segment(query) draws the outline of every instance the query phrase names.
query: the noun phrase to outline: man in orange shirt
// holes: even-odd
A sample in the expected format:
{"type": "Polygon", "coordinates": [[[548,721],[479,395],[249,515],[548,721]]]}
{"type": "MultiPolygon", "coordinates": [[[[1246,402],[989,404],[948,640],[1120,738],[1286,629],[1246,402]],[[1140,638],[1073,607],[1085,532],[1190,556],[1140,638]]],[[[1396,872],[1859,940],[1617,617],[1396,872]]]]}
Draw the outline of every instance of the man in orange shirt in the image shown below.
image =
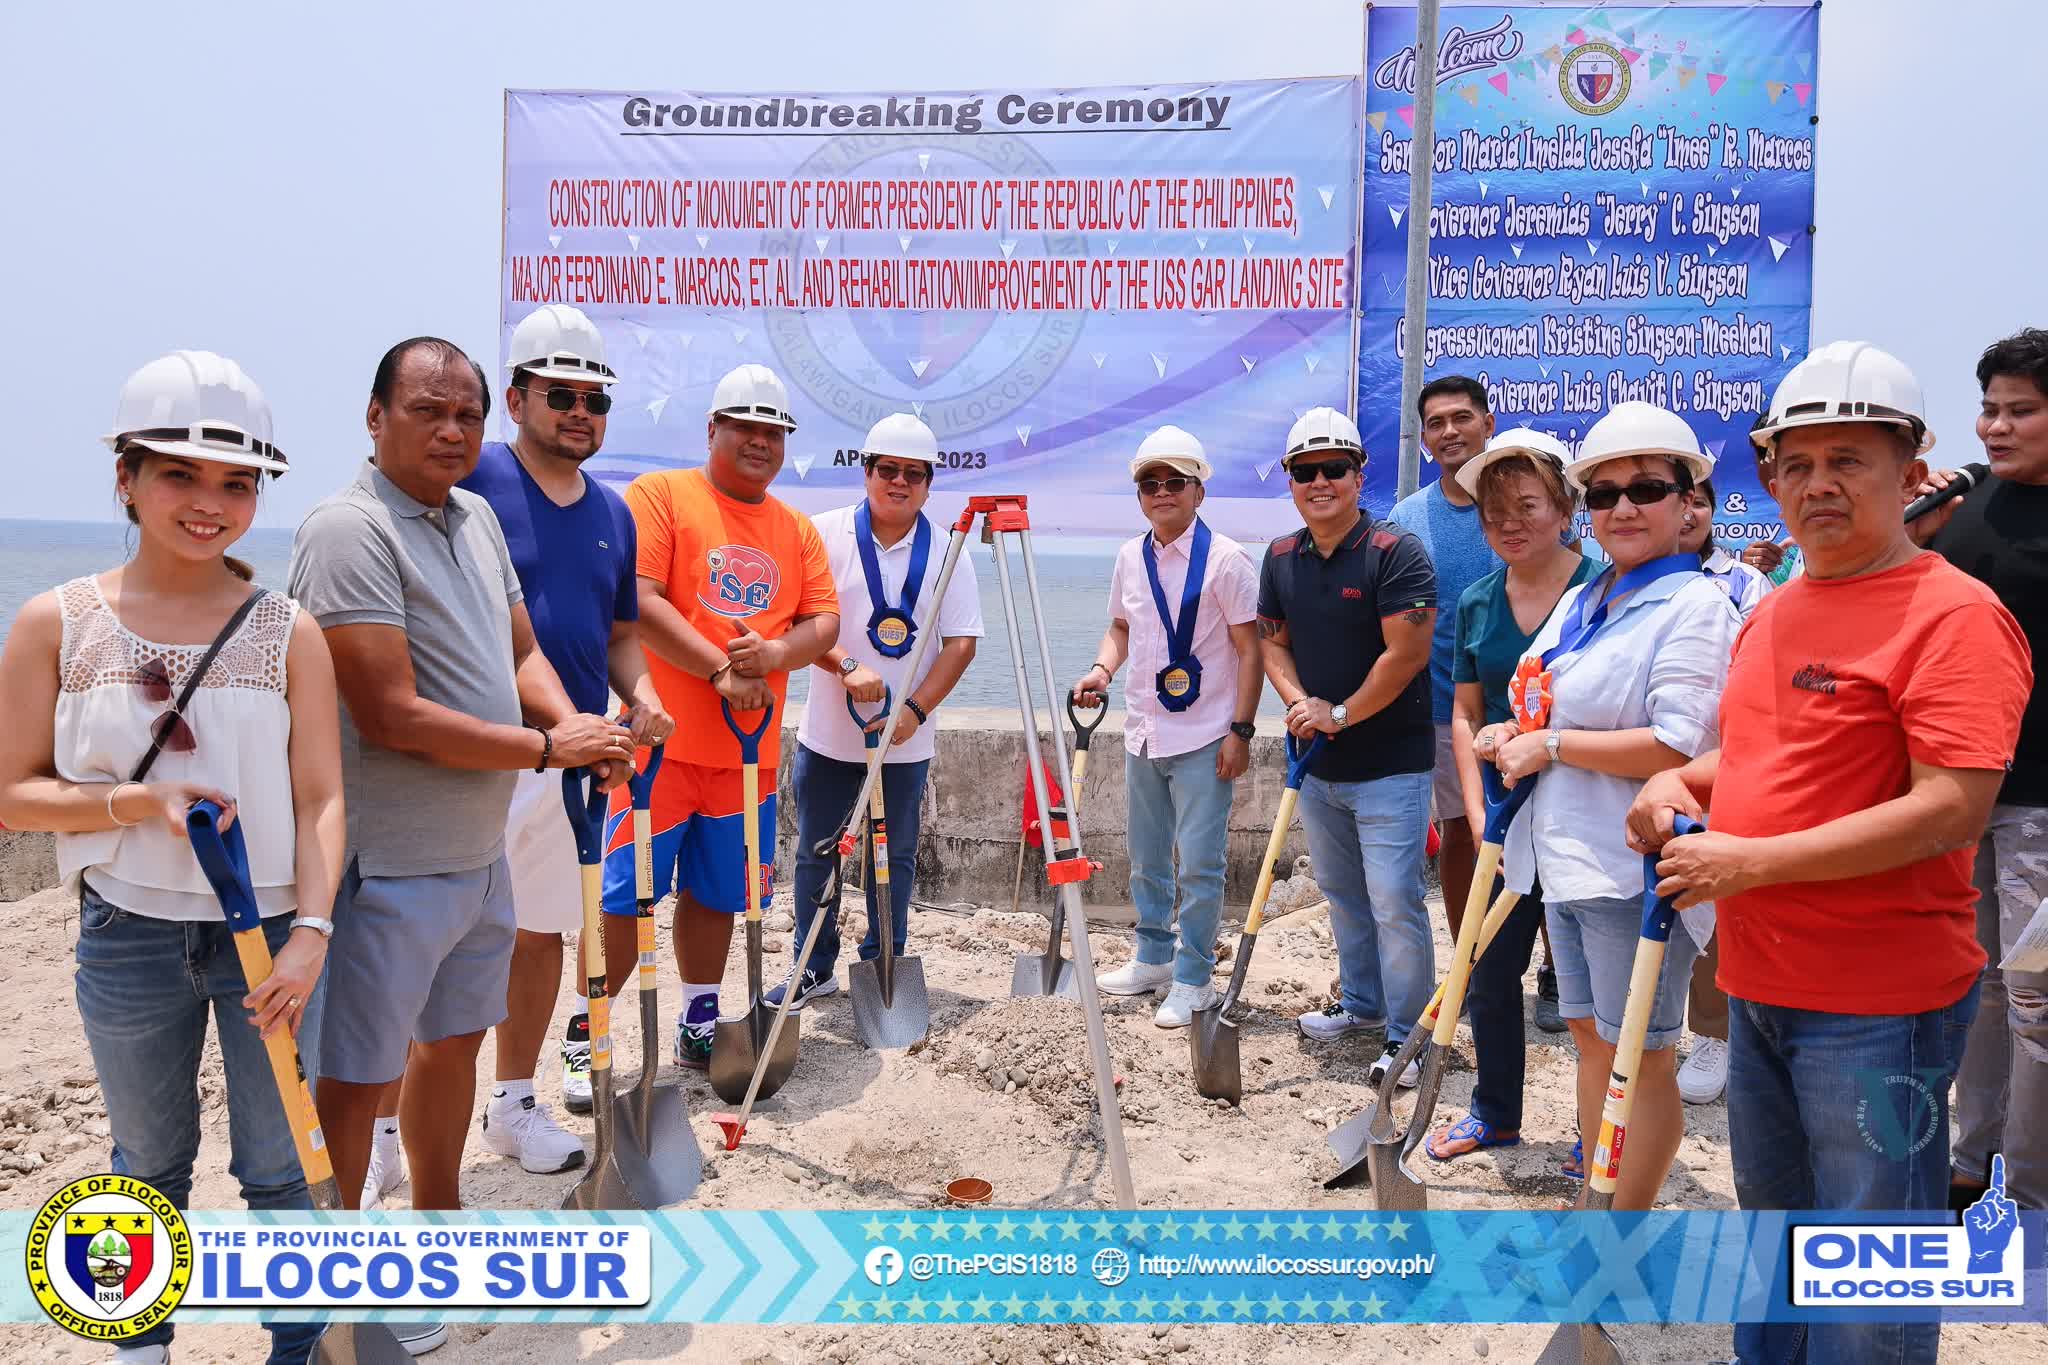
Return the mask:
{"type": "MultiPolygon", "coordinates": [[[[1717,981],[1730,1001],[1729,1124],[1737,1196],[1744,1209],[1947,1209],[1949,1096],[1974,1014],[1985,955],[1977,943],[1973,853],[2011,759],[2032,680],[2028,647],[2013,617],[1984,586],[1911,542],[1899,506],[1927,475],[1921,454],[1931,446],[1918,383],[1902,363],[1864,343],[1836,343],[1814,352],[1784,379],[1754,440],[1774,454],[1771,489],[1805,558],[1805,573],[1761,601],[1738,636],[1720,713],[1721,748],[1647,782],[1628,817],[1632,847],[1661,851],[1659,894],[1676,894],[1678,907],[1716,902],[1721,956],[1717,981]],[[1711,806],[1713,829],[1669,842],[1675,811],[1697,817],[1711,806]]],[[[1742,1360],[1935,1360],[1937,1322],[1737,1323],[1735,1351],[1742,1360]]]]}
{"type": "MultiPolygon", "coordinates": [[[[823,543],[808,518],[767,492],[784,461],[786,433],[795,428],[784,386],[766,366],[742,365],[725,376],[714,391],[707,430],[708,456],[704,468],[653,472],[635,479],[624,495],[637,529],[640,632],[654,683],[676,723],[650,797],[656,898],[677,891],[672,932],[686,999],[677,1031],[677,1064],[706,1069],[735,918],[746,912],[745,820],[759,821],[767,878],[776,832],[775,778],[788,674],[810,664],[836,642],[838,601],[823,543]],[[720,703],[750,729],[771,701],[777,713],[760,742],[761,800],[757,811],[742,810],[741,755],[720,703]]],[[[602,890],[605,913],[629,918],[637,912],[628,795],[621,787],[609,816],[602,890]]],[[[635,935],[624,927],[607,935],[608,990],[618,992],[638,961],[635,935]]]]}

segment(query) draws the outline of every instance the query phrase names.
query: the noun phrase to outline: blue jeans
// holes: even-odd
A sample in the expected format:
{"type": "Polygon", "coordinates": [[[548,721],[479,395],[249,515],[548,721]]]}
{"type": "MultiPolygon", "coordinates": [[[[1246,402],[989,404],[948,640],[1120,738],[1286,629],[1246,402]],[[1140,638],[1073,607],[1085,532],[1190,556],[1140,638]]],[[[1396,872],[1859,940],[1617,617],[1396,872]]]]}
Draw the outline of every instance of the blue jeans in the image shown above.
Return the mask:
{"type": "MultiPolygon", "coordinates": [[[[1518,1133],[1521,1127],[1525,1072],[1525,1046],[1523,981],[1545,913],[1540,883],[1512,909],[1492,942],[1474,964],[1466,1000],[1476,1056],[1476,1076],[1469,1109],[1470,1115],[1505,1133],[1518,1133]]],[[[1497,897],[1503,882],[1497,877],[1490,892],[1497,897]]]]}
{"type": "Polygon", "coordinates": [[[1131,864],[1131,888],[1137,912],[1137,961],[1151,966],[1174,962],[1176,983],[1207,985],[1213,974],[1216,933],[1221,914],[1226,856],[1226,836],[1233,784],[1217,778],[1215,769],[1222,738],[1201,748],[1164,759],[1125,754],[1128,810],[1127,843],[1131,864]],[[1177,856],[1180,903],[1179,934],[1173,931],[1177,856]]]}
{"type": "MultiPolygon", "coordinates": [[[[1959,999],[1945,1008],[1911,1016],[1829,1014],[1730,998],[1728,1103],[1735,1189],[1742,1209],[1945,1210],[1948,1196],[1950,1134],[1947,1099],[1978,1004],[1975,982],[1959,999]]],[[[1922,1323],[1737,1323],[1733,1341],[1743,1365],[1890,1365],[1894,1362],[1935,1365],[1940,1323],[1922,1323]]]]}
{"type": "Polygon", "coordinates": [[[1434,989],[1433,939],[1425,907],[1425,848],[1431,776],[1425,772],[1357,782],[1331,782],[1312,776],[1303,783],[1298,808],[1307,837],[1316,881],[1330,902],[1344,1008],[1355,1017],[1385,1022],[1387,1048],[1398,1049],[1428,1005],[1434,989]]]}
{"type": "MultiPolygon", "coordinates": [[[[866,765],[833,760],[799,745],[792,763],[792,785],[798,813],[798,845],[794,886],[797,947],[809,930],[819,894],[826,884],[831,860],[814,852],[818,842],[838,835],[864,780],[866,765]]],[[[922,799],[930,761],[882,765],[881,776],[888,832],[893,952],[900,957],[906,952],[907,920],[912,894],[922,799]]],[[[836,905],[820,931],[807,965],[821,976],[833,973],[842,944],[836,905]]],[[[859,960],[874,960],[879,954],[874,876],[866,878],[867,928],[858,953],[859,960]]],[[[865,812],[856,831],[865,830],[865,812]]]]}
{"type": "MultiPolygon", "coordinates": [[[[312,1202],[264,1046],[241,1002],[248,989],[226,922],[174,922],[133,914],[107,903],[87,886],[81,894],[75,997],[104,1098],[113,1142],[109,1169],[152,1184],[179,1209],[187,1208],[201,1135],[197,1075],[211,1013],[224,1065],[229,1113],[230,1170],[251,1210],[309,1210],[312,1202]]],[[[272,1324],[271,1365],[301,1365],[325,1328],[322,1323],[272,1324]]],[[[297,1041],[307,1074],[314,1074],[325,993],[325,976],[308,1000],[297,1041]]],[[[274,955],[290,935],[288,915],[266,919],[263,933],[274,955]]],[[[167,1322],[125,1344],[168,1345],[173,1331],[167,1322]]]]}

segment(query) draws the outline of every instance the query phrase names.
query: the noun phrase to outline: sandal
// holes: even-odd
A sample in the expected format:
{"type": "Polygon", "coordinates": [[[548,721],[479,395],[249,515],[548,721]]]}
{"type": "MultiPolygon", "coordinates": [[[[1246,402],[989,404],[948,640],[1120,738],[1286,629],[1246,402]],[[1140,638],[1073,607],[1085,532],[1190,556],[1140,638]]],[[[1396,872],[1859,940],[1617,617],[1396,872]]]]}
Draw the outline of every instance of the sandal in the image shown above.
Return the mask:
{"type": "Polygon", "coordinates": [[[1485,1149],[1511,1147],[1519,1144],[1521,1140],[1518,1134],[1501,1135],[1490,1125],[1469,1114],[1440,1134],[1431,1136],[1424,1148],[1432,1161],[1446,1163],[1473,1152],[1485,1149]],[[1439,1152],[1439,1140],[1447,1144],[1464,1142],[1472,1144],[1454,1152],[1439,1152]]]}
{"type": "Polygon", "coordinates": [[[1577,1139],[1574,1143],[1569,1156],[1562,1167],[1562,1174],[1569,1179],[1581,1181],[1585,1179],[1585,1170],[1582,1139],[1577,1139]]]}

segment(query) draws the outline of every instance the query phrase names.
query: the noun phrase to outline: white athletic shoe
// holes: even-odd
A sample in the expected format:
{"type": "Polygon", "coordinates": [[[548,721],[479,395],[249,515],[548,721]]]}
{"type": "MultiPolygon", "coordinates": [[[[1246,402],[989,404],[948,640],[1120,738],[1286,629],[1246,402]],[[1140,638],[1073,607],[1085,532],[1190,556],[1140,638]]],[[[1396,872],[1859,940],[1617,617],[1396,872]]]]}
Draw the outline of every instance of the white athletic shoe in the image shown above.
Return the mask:
{"type": "Polygon", "coordinates": [[[161,1345],[132,1346],[119,1348],[111,1359],[113,1365],[168,1365],[169,1359],[168,1347],[161,1345]]]}
{"type": "Polygon", "coordinates": [[[1367,1019],[1351,1014],[1340,1003],[1334,1002],[1322,1009],[1304,1013],[1297,1018],[1297,1025],[1301,1033],[1312,1040],[1326,1042],[1340,1039],[1353,1033],[1374,1031],[1385,1027],[1385,1021],[1367,1019]]]}
{"type": "Polygon", "coordinates": [[[502,1156],[517,1158],[525,1171],[537,1174],[550,1174],[578,1167],[587,1159],[581,1140],[555,1122],[548,1107],[529,1094],[518,1099],[495,1095],[488,1101],[483,1121],[483,1143],[489,1150],[502,1156]]]}
{"type": "Polygon", "coordinates": [[[1727,1041],[1705,1037],[1697,1037],[1688,1057],[1677,1073],[1677,1084],[1682,1100],[1689,1104],[1709,1104],[1721,1098],[1726,1088],[1729,1050],[1727,1041]]]}
{"type": "Polygon", "coordinates": [[[358,1207],[365,1211],[380,1208],[385,1198],[407,1180],[401,1144],[392,1143],[388,1148],[373,1138],[372,1150],[358,1207]]]}
{"type": "Polygon", "coordinates": [[[1218,992],[1209,984],[1197,985],[1175,982],[1164,1000],[1155,1012],[1153,1021],[1158,1028],[1171,1029],[1188,1027],[1195,1012],[1213,1005],[1220,998],[1218,992]]]}
{"type": "Polygon", "coordinates": [[[1173,982],[1173,963],[1153,964],[1140,963],[1134,959],[1123,967],[1099,976],[1096,983],[1098,990],[1110,994],[1122,996],[1150,994],[1166,988],[1173,982]]]}
{"type": "Polygon", "coordinates": [[[448,1339],[448,1328],[442,1323],[419,1323],[407,1324],[391,1323],[390,1327],[399,1344],[412,1356],[416,1357],[432,1351],[445,1344],[448,1339]]]}
{"type": "MultiPolygon", "coordinates": [[[[1394,1059],[1392,1052],[1383,1052],[1369,1070],[1368,1085],[1376,1090],[1382,1085],[1394,1059]]],[[[1410,1060],[1398,1080],[1399,1087],[1405,1089],[1415,1089],[1419,1082],[1419,1067],[1417,1062],[1410,1060]]]]}
{"type": "Polygon", "coordinates": [[[591,1112],[593,1102],[590,1073],[591,1067],[591,1049],[589,1040],[563,1041],[562,1046],[563,1071],[562,1088],[563,1101],[569,1112],[581,1114],[591,1112]]]}

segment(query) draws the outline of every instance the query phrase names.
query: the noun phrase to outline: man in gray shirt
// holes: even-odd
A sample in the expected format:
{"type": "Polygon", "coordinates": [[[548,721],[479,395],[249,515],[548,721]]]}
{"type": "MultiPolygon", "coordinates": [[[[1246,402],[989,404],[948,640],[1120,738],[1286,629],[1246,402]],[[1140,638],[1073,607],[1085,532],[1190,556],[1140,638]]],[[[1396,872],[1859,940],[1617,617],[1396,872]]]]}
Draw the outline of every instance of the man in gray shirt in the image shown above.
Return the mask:
{"type": "Polygon", "coordinates": [[[578,714],[539,649],[498,521],[483,498],[454,486],[477,466],[488,403],[480,372],[460,349],[437,338],[413,338],[392,348],[378,367],[366,416],[375,452],[351,485],[320,503],[298,530],[289,590],[320,624],[333,657],[340,695],[349,857],[335,907],[336,928],[328,968],[328,1018],[340,1020],[323,1041],[316,1102],[343,1200],[354,1206],[368,1160],[372,1123],[385,1089],[405,1077],[399,1109],[417,1209],[459,1208],[458,1173],[474,1099],[476,1058],[483,1034],[503,1018],[515,923],[502,841],[515,771],[603,764],[608,785],[630,772],[630,732],[595,715],[578,714]]]}

